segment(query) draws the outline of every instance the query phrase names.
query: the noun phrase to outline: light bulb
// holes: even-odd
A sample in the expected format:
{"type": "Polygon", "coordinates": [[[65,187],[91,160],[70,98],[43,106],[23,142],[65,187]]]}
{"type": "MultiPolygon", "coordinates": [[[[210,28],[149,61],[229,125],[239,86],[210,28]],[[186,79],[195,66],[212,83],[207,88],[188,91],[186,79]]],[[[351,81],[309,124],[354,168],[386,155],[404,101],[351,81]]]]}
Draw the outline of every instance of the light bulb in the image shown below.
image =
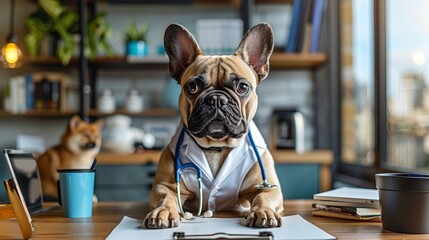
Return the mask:
{"type": "Polygon", "coordinates": [[[22,58],[22,52],[16,43],[12,42],[8,42],[3,48],[1,51],[2,55],[2,60],[5,66],[6,67],[10,68],[14,68],[18,67],[20,62],[22,58]]]}

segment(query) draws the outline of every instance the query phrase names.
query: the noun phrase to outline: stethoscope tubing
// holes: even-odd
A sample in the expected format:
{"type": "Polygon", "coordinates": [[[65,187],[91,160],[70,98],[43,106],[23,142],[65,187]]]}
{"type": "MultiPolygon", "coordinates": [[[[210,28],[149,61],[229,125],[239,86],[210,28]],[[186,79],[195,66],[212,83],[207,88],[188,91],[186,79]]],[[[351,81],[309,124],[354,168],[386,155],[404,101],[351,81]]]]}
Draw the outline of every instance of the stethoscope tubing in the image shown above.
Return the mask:
{"type": "MultiPolygon", "coordinates": [[[[178,138],[175,150],[174,162],[175,170],[175,179],[176,185],[177,199],[180,211],[183,216],[184,212],[181,200],[180,181],[181,171],[187,168],[192,168],[196,170],[199,188],[199,203],[198,216],[201,215],[203,202],[202,187],[202,172],[200,168],[194,163],[190,163],[182,164],[180,161],[180,147],[183,141],[185,134],[187,128],[183,127],[178,138]]],[[[249,140],[257,158],[259,166],[260,166],[261,174],[263,182],[260,186],[271,186],[267,181],[265,169],[260,155],[252,136],[250,129],[248,135],[249,140]]]]}

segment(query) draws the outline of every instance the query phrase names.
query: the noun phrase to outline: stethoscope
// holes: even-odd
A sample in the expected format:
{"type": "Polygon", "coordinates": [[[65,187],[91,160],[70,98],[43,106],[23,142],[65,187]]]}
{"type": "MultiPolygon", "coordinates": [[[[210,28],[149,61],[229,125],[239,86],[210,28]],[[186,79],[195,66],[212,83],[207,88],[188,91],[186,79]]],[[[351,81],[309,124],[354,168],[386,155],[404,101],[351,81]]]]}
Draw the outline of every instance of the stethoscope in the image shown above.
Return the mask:
{"type": "MultiPolygon", "coordinates": [[[[188,168],[192,168],[196,171],[198,183],[199,191],[199,205],[198,209],[197,216],[201,216],[202,209],[203,203],[202,180],[202,172],[200,168],[196,164],[192,163],[187,163],[182,165],[180,159],[180,148],[183,142],[184,136],[187,129],[183,126],[176,145],[175,152],[175,177],[177,197],[180,212],[184,218],[188,219],[192,218],[192,214],[183,210],[182,202],[181,202],[180,179],[182,170],[188,168]]],[[[255,188],[260,189],[275,189],[279,187],[276,185],[271,185],[266,178],[266,174],[265,169],[263,163],[251,133],[249,129],[248,133],[248,137],[257,158],[258,162],[261,172],[262,179],[262,183],[255,185],[255,188]]],[[[210,210],[204,213],[204,217],[211,217],[213,213],[210,210]]]]}

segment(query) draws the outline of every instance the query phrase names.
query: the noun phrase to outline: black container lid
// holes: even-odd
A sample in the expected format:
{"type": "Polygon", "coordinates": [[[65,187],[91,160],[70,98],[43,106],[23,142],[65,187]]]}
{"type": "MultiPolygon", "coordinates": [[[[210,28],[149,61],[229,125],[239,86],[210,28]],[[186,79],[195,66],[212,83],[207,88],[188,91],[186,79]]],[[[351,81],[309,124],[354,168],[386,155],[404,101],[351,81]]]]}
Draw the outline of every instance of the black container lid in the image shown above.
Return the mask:
{"type": "Polygon", "coordinates": [[[429,192],[429,174],[425,174],[403,173],[382,173],[375,175],[376,183],[376,188],[384,190],[403,191],[412,191],[425,192],[429,192]]]}

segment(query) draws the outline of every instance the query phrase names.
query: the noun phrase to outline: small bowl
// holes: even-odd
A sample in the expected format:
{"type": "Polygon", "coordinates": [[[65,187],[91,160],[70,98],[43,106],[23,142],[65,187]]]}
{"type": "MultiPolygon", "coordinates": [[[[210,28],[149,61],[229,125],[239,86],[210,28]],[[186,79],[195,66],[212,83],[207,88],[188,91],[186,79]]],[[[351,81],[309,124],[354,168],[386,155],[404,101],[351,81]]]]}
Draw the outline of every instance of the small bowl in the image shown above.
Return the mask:
{"type": "Polygon", "coordinates": [[[397,173],[384,173],[375,175],[376,185],[379,195],[379,200],[381,211],[383,229],[391,231],[405,233],[417,233],[421,234],[425,233],[429,233],[429,174],[397,173]]]}

